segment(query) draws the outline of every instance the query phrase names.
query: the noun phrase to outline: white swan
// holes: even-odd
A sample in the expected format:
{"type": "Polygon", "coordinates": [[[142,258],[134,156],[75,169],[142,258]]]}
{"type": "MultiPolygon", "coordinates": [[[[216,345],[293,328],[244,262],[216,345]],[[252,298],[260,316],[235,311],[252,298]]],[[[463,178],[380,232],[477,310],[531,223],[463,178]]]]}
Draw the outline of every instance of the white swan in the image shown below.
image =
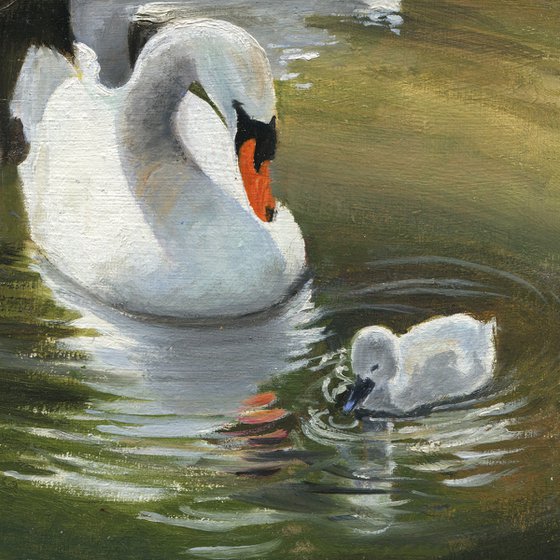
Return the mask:
{"type": "Polygon", "coordinates": [[[32,150],[20,169],[32,238],[42,253],[60,272],[106,302],[132,312],[177,317],[217,317],[242,315],[263,310],[283,300],[293,289],[305,267],[305,250],[301,233],[290,212],[271,195],[268,164],[275,152],[275,96],[269,63],[261,46],[243,29],[222,21],[200,19],[179,21],[162,27],[143,47],[130,80],[124,86],[109,90],[98,81],[99,67],[95,53],[83,44],[75,43],[75,60],[70,62],[50,49],[33,47],[27,54],[12,104],[12,112],[21,119],[32,150]],[[190,90],[203,88],[203,94],[196,95],[190,90]]]}
{"type": "Polygon", "coordinates": [[[356,381],[344,406],[344,411],[349,412],[357,408],[365,411],[389,413],[398,415],[436,404],[469,396],[486,385],[492,378],[495,359],[495,318],[485,323],[465,314],[456,314],[451,316],[432,319],[411,328],[409,332],[399,337],[386,328],[378,326],[367,327],[359,331],[353,339],[351,353],[352,368],[356,376],[356,381]]]}

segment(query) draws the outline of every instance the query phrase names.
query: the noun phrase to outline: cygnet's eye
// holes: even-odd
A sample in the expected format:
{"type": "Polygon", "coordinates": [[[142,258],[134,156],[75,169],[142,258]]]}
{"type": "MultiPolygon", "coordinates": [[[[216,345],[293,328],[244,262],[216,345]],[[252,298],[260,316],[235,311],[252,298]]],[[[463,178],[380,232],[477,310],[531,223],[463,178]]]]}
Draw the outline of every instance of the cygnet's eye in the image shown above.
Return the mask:
{"type": "Polygon", "coordinates": [[[370,372],[373,372],[377,370],[378,368],[379,370],[379,364],[376,364],[371,367],[370,372]]]}

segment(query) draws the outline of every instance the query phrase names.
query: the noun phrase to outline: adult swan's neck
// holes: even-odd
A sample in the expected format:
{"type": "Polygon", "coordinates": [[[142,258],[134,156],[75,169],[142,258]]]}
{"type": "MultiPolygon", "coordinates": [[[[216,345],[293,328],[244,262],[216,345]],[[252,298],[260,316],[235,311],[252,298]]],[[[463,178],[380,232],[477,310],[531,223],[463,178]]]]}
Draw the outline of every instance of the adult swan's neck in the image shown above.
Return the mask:
{"type": "MultiPolygon", "coordinates": [[[[275,100],[271,74],[266,57],[256,42],[233,26],[208,20],[200,20],[195,23],[172,25],[148,41],[137,61],[135,70],[128,84],[123,87],[122,109],[117,121],[121,157],[129,176],[129,182],[139,200],[148,205],[152,214],[160,216],[177,206],[177,197],[183,198],[186,205],[212,204],[225,194],[243,204],[246,199],[239,177],[234,141],[238,121],[233,102],[241,100],[255,118],[268,121],[274,113],[275,100]],[[215,108],[188,93],[194,82],[202,86],[215,108]],[[182,192],[170,193],[170,185],[182,192]]],[[[220,209],[218,204],[214,209],[217,216],[220,209]]]]}

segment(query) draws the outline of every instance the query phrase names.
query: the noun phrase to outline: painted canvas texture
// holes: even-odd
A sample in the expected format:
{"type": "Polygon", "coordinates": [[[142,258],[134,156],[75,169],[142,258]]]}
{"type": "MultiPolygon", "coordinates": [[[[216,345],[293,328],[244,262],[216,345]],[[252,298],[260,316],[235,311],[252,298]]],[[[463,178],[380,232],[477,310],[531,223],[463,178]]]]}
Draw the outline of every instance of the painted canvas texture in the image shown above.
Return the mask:
{"type": "Polygon", "coordinates": [[[481,0],[248,0],[140,2],[125,0],[0,0],[0,558],[10,560],[236,558],[333,560],[372,559],[551,559],[559,556],[559,385],[560,175],[558,171],[560,68],[560,8],[549,2],[481,0]]]}

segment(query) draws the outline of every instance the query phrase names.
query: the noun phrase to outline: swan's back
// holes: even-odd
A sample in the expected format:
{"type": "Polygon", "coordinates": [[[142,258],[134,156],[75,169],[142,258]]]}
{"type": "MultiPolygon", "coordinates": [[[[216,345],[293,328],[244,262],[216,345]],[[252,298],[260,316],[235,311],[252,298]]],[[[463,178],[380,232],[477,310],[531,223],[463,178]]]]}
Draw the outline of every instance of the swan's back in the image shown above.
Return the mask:
{"type": "Polygon", "coordinates": [[[414,327],[400,339],[400,345],[402,361],[400,370],[394,381],[393,399],[396,405],[405,410],[412,410],[423,405],[451,400],[472,394],[488,383],[492,377],[495,355],[495,345],[494,340],[495,320],[481,322],[465,314],[458,314],[447,317],[439,318],[421,324],[414,327]]]}

